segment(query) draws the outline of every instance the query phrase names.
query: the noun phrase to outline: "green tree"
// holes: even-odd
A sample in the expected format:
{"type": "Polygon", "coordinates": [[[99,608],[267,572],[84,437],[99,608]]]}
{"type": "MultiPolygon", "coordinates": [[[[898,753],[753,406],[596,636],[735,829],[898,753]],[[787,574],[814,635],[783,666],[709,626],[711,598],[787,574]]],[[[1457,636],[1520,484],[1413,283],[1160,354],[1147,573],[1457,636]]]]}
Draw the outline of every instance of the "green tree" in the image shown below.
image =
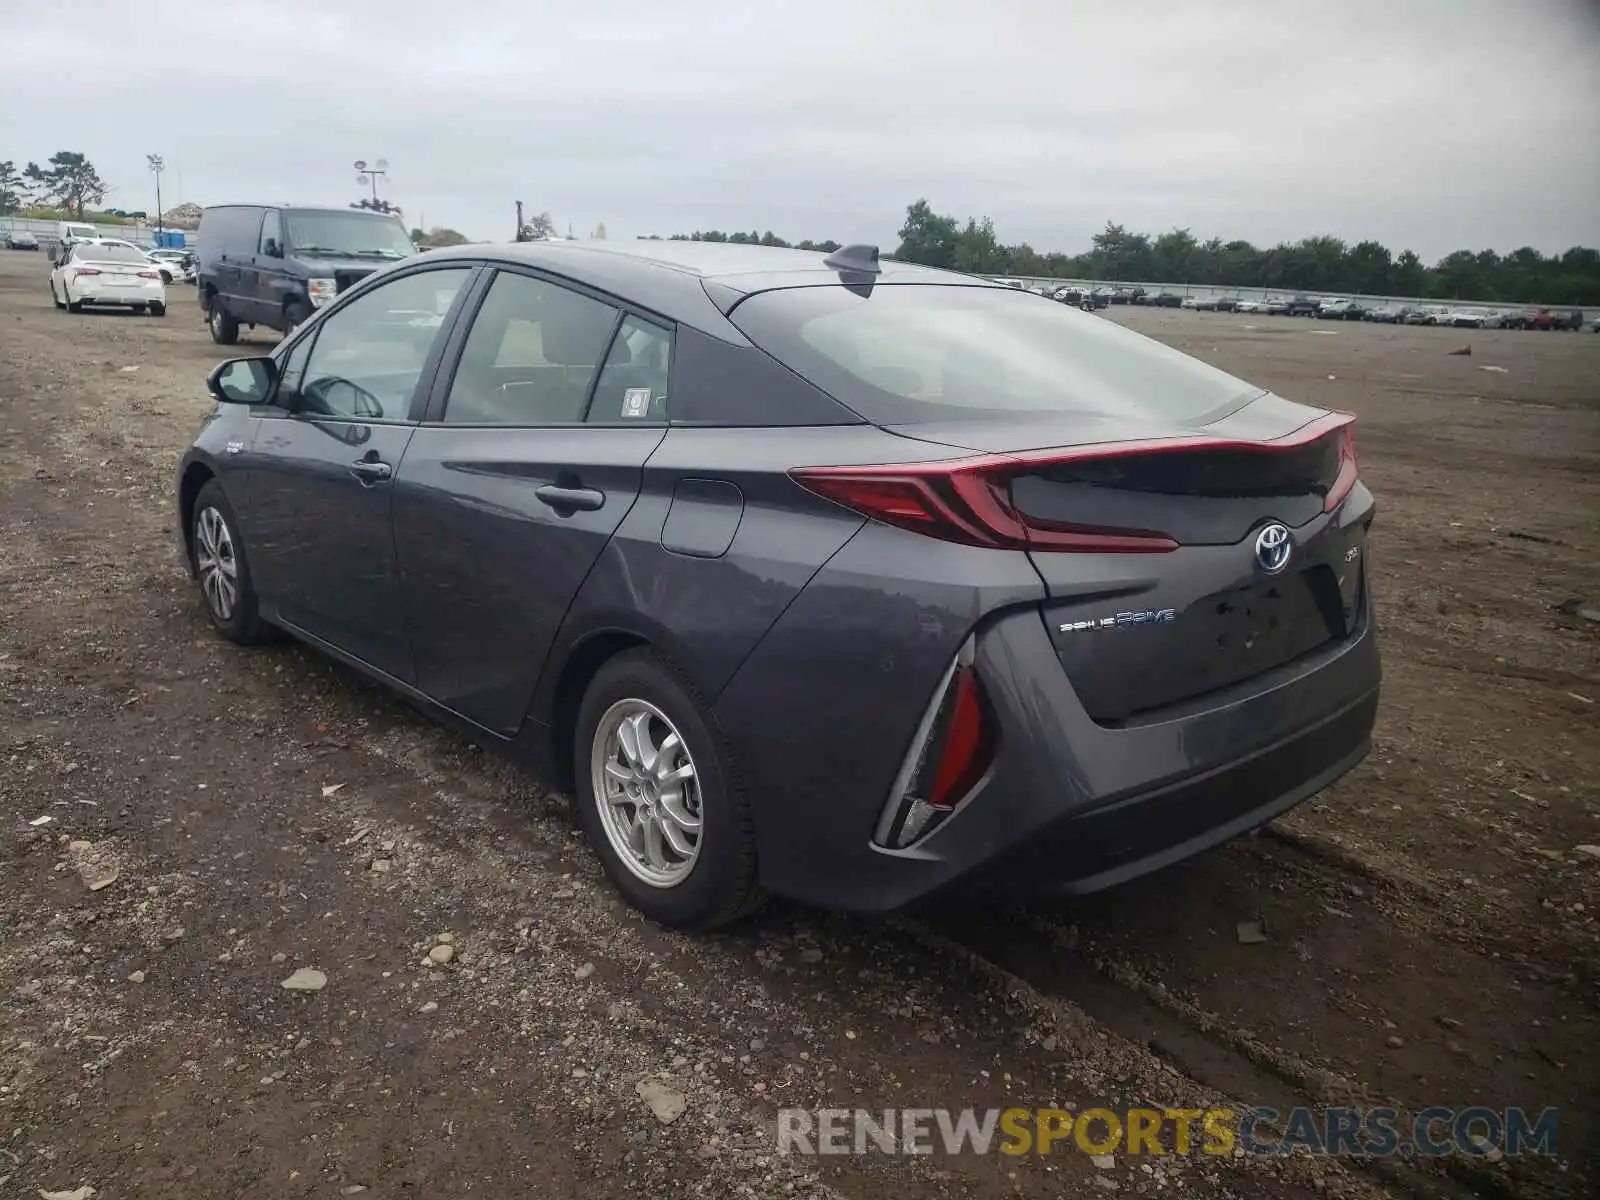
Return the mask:
{"type": "MultiPolygon", "coordinates": [[[[1352,245],[1326,234],[1261,249],[1247,241],[1211,237],[1201,243],[1188,228],[1175,228],[1154,238],[1109,221],[1083,254],[1041,253],[1026,244],[1006,245],[988,218],[959,220],[934,211],[925,198],[907,207],[895,259],[978,274],[1251,288],[1313,293],[1348,293],[1600,308],[1600,250],[1576,246],[1554,257],[1525,246],[1502,256],[1493,250],[1455,252],[1430,268],[1409,248],[1396,255],[1371,238],[1352,245]]],[[[769,245],[791,244],[772,233],[698,231],[671,235],[671,239],[769,245]]],[[[803,249],[832,251],[838,242],[805,240],[794,244],[803,249]]]]}
{"type": "Polygon", "coordinates": [[[1343,290],[1371,294],[1387,294],[1392,286],[1393,263],[1389,249],[1376,241],[1366,240],[1357,244],[1348,251],[1344,265],[1350,286],[1343,290]]]}
{"type": "Polygon", "coordinates": [[[0,161],[0,215],[14,213],[22,208],[26,198],[25,181],[21,173],[17,171],[14,161],[0,161]]]}
{"type": "Polygon", "coordinates": [[[1415,253],[1407,248],[1396,258],[1390,278],[1395,293],[1402,296],[1426,296],[1429,282],[1427,269],[1415,253]]]}
{"type": "Polygon", "coordinates": [[[52,155],[45,169],[30,161],[24,174],[41,193],[72,215],[82,218],[86,206],[101,203],[110,189],[83,153],[62,150],[52,155]]]}
{"type": "Polygon", "coordinates": [[[986,217],[979,221],[969,219],[966,226],[958,236],[954,257],[950,265],[956,270],[975,274],[1003,272],[1009,270],[1009,256],[1003,252],[990,219],[986,217]]]}
{"type": "Polygon", "coordinates": [[[955,218],[935,214],[926,199],[920,199],[908,207],[905,221],[898,235],[901,240],[894,257],[909,262],[935,267],[953,267],[957,253],[959,237],[959,227],[955,218]]]}
{"type": "Polygon", "coordinates": [[[1460,250],[1447,256],[1435,267],[1429,294],[1440,298],[1463,299],[1478,297],[1483,294],[1484,282],[1481,277],[1477,255],[1470,251],[1460,250]]]}
{"type": "Polygon", "coordinates": [[[1114,281],[1129,281],[1150,280],[1154,273],[1154,258],[1149,236],[1142,234],[1131,234],[1121,225],[1109,221],[1104,230],[1093,236],[1089,263],[1092,278],[1114,281]]]}
{"type": "Polygon", "coordinates": [[[553,237],[557,231],[549,211],[544,211],[526,220],[520,234],[524,239],[543,238],[553,237]]]}
{"type": "Polygon", "coordinates": [[[1178,282],[1202,282],[1196,278],[1197,260],[1199,256],[1199,244],[1191,232],[1186,229],[1175,229],[1156,238],[1151,249],[1152,275],[1160,280],[1178,282]]]}

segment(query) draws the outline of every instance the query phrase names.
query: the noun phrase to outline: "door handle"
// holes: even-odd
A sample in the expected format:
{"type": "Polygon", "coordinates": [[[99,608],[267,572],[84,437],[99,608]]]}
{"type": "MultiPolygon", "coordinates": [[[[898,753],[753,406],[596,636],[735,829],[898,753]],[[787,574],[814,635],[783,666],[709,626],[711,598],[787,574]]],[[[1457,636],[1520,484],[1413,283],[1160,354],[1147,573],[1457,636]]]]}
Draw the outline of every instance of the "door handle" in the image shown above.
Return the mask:
{"type": "Polygon", "coordinates": [[[392,475],[392,468],[390,464],[381,461],[362,459],[351,463],[349,468],[352,474],[365,484],[388,480],[392,475]]]}
{"type": "Polygon", "coordinates": [[[535,495],[540,501],[556,510],[573,510],[594,511],[600,509],[605,501],[605,493],[596,489],[552,485],[539,486],[535,491],[535,495]]]}

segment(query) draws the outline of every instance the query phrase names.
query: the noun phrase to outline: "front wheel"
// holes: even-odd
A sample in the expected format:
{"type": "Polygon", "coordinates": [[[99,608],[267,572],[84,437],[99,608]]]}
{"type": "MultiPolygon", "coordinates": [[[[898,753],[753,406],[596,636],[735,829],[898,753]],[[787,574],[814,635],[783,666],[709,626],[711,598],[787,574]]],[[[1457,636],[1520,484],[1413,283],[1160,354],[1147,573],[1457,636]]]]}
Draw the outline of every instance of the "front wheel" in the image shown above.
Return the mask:
{"type": "Polygon", "coordinates": [[[617,656],[600,669],[583,697],[578,716],[574,749],[577,799],[585,831],[612,882],[630,903],[660,924],[682,929],[707,929],[733,921],[759,907],[764,895],[756,880],[755,839],[750,811],[729,747],[694,688],[675,666],[650,650],[634,650],[617,656]]]}
{"type": "Polygon", "coordinates": [[[191,553],[204,609],[212,626],[225,638],[241,645],[263,642],[267,630],[259,615],[257,598],[236,515],[220,485],[213,479],[204,484],[196,498],[191,524],[191,553]]]}

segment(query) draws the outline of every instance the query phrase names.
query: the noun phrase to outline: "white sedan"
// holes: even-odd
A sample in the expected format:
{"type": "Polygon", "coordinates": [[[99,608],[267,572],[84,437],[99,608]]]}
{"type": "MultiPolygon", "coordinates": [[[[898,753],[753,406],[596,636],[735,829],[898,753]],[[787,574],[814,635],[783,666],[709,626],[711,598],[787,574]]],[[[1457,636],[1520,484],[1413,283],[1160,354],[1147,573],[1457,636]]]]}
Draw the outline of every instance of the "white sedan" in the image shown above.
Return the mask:
{"type": "Polygon", "coordinates": [[[184,266],[187,256],[185,251],[166,248],[156,248],[145,253],[153,265],[161,272],[164,283],[171,283],[176,280],[187,281],[191,276],[184,266]]]}
{"type": "Polygon", "coordinates": [[[102,242],[75,242],[68,247],[52,269],[49,282],[55,306],[75,313],[87,306],[129,307],[159,317],[166,313],[166,291],[160,272],[139,248],[102,242]]]}

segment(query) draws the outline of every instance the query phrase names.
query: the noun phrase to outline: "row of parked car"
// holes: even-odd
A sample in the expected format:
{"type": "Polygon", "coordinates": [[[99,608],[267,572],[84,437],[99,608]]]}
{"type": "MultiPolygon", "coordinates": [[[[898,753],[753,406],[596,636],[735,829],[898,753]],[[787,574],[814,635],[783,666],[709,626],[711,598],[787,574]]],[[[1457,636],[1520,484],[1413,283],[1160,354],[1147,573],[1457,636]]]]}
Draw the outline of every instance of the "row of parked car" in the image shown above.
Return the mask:
{"type": "Polygon", "coordinates": [[[194,281],[197,263],[194,251],[184,249],[142,246],[128,239],[106,236],[103,227],[62,221],[54,239],[46,242],[30,231],[17,229],[0,232],[0,245],[7,249],[29,252],[48,252],[53,266],[57,266],[76,244],[91,244],[130,249],[142,256],[147,263],[156,269],[164,284],[194,281]]]}
{"type": "Polygon", "coordinates": [[[1302,295],[1286,300],[1253,301],[1237,299],[1188,297],[1181,302],[1181,307],[1193,310],[1228,311],[1296,316],[1329,320],[1355,320],[1382,323],[1455,327],[1557,330],[1579,330],[1587,323],[1583,310],[1555,310],[1543,307],[1510,309],[1463,308],[1444,305],[1369,304],[1350,299],[1320,300],[1302,295]]]}
{"type": "Polygon", "coordinates": [[[1222,296],[1183,296],[1167,290],[1152,292],[1142,287],[1086,287],[1079,285],[1026,285],[1019,280],[997,279],[998,283],[1031,291],[1088,311],[1119,304],[1252,314],[1293,316],[1331,320],[1356,320],[1383,323],[1493,329],[1579,330],[1586,326],[1600,330],[1581,310],[1539,307],[1496,309],[1434,305],[1371,304],[1349,299],[1324,300],[1302,294],[1287,298],[1255,300],[1222,296]]]}

